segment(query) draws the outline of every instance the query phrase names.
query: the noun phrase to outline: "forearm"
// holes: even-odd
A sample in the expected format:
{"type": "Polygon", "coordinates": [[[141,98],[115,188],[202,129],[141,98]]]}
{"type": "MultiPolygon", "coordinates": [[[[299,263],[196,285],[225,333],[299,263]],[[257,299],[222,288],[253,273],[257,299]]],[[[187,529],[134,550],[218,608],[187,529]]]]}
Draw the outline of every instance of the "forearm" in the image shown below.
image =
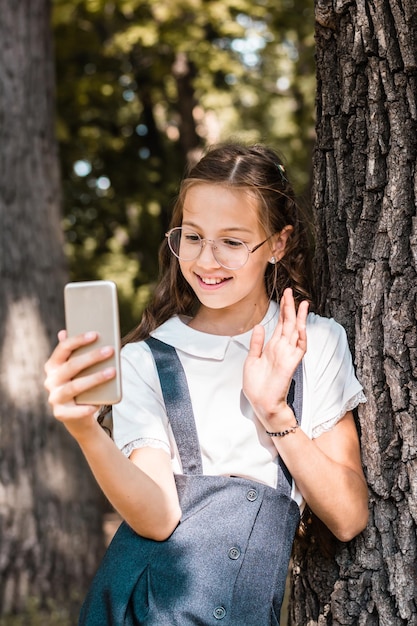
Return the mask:
{"type": "Polygon", "coordinates": [[[113,506],[127,523],[139,534],[145,537],[157,540],[164,540],[171,534],[177,525],[181,516],[175,484],[172,474],[167,477],[167,483],[157,482],[149,475],[127,458],[123,454],[98,424],[95,422],[81,432],[75,432],[67,427],[75,438],[85,456],[93,474],[103,492],[113,506]]]}
{"type": "Polygon", "coordinates": [[[361,532],[366,525],[368,517],[368,495],[365,481],[352,469],[335,462],[327,456],[320,450],[300,430],[296,439],[306,439],[306,445],[300,445],[296,454],[288,449],[282,453],[283,458],[293,476],[298,488],[311,509],[326,525],[340,541],[348,541],[361,532]]]}
{"type": "MultiPolygon", "coordinates": [[[[326,445],[333,446],[329,449],[337,448],[330,439],[338,437],[336,433],[321,436],[316,440],[310,440],[300,428],[283,437],[273,437],[278,451],[293,477],[301,493],[311,509],[341,541],[349,541],[365,528],[368,517],[368,495],[366,483],[361,469],[358,448],[348,437],[348,453],[345,460],[333,458],[326,453],[326,445]]],[[[347,431],[349,435],[352,429],[349,422],[338,427],[343,431],[347,431]]]]}

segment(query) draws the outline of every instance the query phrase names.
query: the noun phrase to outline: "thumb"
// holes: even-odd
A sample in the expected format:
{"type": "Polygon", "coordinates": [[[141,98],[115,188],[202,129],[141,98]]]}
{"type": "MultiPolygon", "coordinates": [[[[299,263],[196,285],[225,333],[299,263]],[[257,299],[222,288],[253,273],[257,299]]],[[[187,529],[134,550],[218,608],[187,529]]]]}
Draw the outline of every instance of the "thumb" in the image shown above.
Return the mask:
{"type": "Polygon", "coordinates": [[[256,325],[253,329],[252,336],[251,336],[249,352],[248,357],[260,357],[263,349],[265,336],[265,328],[261,325],[256,325]]]}

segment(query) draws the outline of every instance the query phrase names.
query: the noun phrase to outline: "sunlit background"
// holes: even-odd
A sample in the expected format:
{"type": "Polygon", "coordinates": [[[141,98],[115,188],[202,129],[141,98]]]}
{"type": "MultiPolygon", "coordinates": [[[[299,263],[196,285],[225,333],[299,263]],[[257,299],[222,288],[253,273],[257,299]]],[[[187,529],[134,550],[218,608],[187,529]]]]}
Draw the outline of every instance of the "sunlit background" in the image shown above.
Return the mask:
{"type": "Polygon", "coordinates": [[[308,0],[112,0],[54,0],[53,22],[55,41],[57,93],[57,131],[60,147],[63,186],[64,232],[72,280],[112,278],[118,284],[123,334],[136,323],[157,277],[157,249],[169,222],[170,210],[187,161],[199,155],[206,145],[231,138],[249,142],[264,141],[283,153],[298,192],[308,197],[314,130],[314,100],[315,94],[313,18],[313,6],[308,0]]]}

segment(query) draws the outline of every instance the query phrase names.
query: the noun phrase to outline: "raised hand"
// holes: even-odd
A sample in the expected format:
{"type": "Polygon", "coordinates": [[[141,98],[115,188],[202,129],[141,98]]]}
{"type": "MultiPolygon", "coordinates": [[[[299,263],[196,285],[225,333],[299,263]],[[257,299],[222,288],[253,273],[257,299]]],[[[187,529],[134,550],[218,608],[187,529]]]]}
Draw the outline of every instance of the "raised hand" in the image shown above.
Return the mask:
{"type": "Polygon", "coordinates": [[[288,414],[287,396],[292,377],[307,349],[306,326],[306,321],[308,313],[308,302],[303,301],[296,312],[292,290],[288,288],[284,292],[281,300],[279,318],[276,328],[269,342],[264,346],[265,332],[263,326],[258,325],[253,329],[249,353],[244,366],[243,383],[243,389],[256,414],[268,430],[269,421],[274,420],[275,430],[279,420],[279,416],[282,415],[282,428],[288,427],[288,414]]]}

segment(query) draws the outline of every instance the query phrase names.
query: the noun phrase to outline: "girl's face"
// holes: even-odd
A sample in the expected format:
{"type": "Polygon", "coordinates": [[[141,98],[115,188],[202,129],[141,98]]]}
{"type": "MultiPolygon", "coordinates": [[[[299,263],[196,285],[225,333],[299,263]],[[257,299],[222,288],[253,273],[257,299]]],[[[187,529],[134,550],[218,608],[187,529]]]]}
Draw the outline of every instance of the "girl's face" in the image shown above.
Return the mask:
{"type": "MultiPolygon", "coordinates": [[[[179,261],[183,276],[192,288],[201,304],[199,314],[206,313],[235,312],[241,320],[246,314],[249,320],[253,315],[261,320],[266,311],[268,300],[264,280],[265,270],[269,259],[274,256],[278,259],[282,257],[285,249],[285,236],[275,235],[250,255],[247,261],[240,269],[227,269],[218,263],[213,254],[212,246],[208,243],[203,247],[199,256],[191,261],[179,261]]],[[[225,186],[201,183],[191,187],[186,193],[183,209],[182,227],[197,234],[203,239],[214,240],[224,236],[242,240],[251,249],[268,237],[258,221],[259,201],[247,190],[232,190],[225,186]]]]}

